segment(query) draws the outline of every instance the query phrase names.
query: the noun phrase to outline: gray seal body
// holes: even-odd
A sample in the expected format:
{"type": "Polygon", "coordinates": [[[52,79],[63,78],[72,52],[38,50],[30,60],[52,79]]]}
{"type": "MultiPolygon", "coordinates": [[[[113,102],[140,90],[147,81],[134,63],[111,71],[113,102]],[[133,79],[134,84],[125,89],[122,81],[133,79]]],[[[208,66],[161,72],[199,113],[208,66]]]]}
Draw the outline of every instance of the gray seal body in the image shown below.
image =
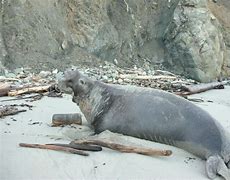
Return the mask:
{"type": "Polygon", "coordinates": [[[218,173],[226,179],[230,178],[229,171],[227,167],[230,159],[230,146],[229,135],[213,117],[200,108],[183,98],[164,91],[148,88],[144,88],[132,86],[110,85],[98,81],[94,81],[76,71],[68,71],[65,76],[65,84],[74,91],[73,101],[77,103],[88,121],[98,134],[106,129],[114,132],[171,145],[181,148],[198,156],[203,159],[206,159],[206,171],[209,178],[215,178],[218,173]]]}

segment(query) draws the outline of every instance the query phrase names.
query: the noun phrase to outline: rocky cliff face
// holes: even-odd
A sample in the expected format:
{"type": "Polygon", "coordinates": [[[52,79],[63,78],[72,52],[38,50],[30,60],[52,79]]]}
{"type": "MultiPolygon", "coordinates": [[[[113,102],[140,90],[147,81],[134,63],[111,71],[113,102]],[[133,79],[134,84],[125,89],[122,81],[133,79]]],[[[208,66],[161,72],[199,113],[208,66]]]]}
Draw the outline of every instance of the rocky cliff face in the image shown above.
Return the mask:
{"type": "Polygon", "coordinates": [[[223,55],[224,58],[223,59],[224,61],[222,67],[222,71],[225,76],[230,76],[230,10],[230,1],[228,0],[219,0],[221,1],[217,1],[217,3],[213,3],[212,1],[208,1],[208,8],[212,14],[213,14],[220,24],[220,32],[221,32],[223,36],[223,40],[226,47],[223,55]]]}
{"type": "MultiPolygon", "coordinates": [[[[108,61],[113,62],[121,66],[128,66],[136,64],[138,66],[147,66],[163,65],[177,73],[202,81],[208,81],[213,80],[229,73],[229,48],[230,41],[224,36],[228,37],[229,27],[225,27],[220,15],[214,12],[216,9],[225,5],[202,0],[139,0],[135,1],[131,0],[62,0],[64,1],[56,0],[1,0],[0,37],[0,67],[4,66],[11,69],[22,66],[32,67],[37,70],[43,69],[56,68],[62,69],[71,65],[96,65],[102,61],[108,61]]],[[[226,4],[230,5],[230,3],[226,0],[226,4]]]]}

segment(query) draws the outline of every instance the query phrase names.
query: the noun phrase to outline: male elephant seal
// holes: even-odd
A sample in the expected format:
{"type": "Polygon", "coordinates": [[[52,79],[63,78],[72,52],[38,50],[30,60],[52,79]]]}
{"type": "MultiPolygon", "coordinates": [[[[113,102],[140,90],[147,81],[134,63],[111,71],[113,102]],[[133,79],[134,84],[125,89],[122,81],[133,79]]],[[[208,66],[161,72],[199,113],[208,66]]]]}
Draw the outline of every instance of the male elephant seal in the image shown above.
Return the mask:
{"type": "Polygon", "coordinates": [[[74,91],[73,101],[77,103],[88,121],[98,134],[106,129],[114,132],[154,141],[171,145],[184,149],[206,160],[206,171],[209,178],[215,178],[218,173],[226,179],[230,179],[230,173],[228,168],[230,165],[230,147],[229,134],[223,129],[219,123],[206,112],[185,99],[167,92],[162,91],[149,88],[144,88],[132,86],[110,85],[97,81],[91,79],[81,74],[78,70],[73,71],[67,71],[65,74],[65,85],[74,91]]]}

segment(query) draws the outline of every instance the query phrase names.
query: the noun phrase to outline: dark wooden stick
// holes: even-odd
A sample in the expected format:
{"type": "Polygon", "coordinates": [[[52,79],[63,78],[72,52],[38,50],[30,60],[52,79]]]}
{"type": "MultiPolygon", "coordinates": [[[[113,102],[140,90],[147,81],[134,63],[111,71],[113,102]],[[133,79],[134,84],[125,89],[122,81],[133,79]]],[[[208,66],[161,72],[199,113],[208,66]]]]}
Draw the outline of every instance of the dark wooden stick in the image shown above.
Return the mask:
{"type": "Polygon", "coordinates": [[[169,156],[173,153],[172,152],[171,150],[160,150],[148,148],[136,147],[132,146],[128,146],[111,142],[110,142],[106,140],[75,140],[77,141],[72,141],[71,144],[93,144],[105,147],[122,152],[131,153],[135,153],[139,154],[153,156],[151,155],[165,156],[169,156]]]}
{"type": "Polygon", "coordinates": [[[22,147],[34,148],[45,149],[53,150],[57,151],[61,151],[68,152],[73,154],[77,154],[85,156],[88,156],[89,154],[84,152],[84,151],[79,150],[68,147],[65,147],[53,145],[48,145],[36,144],[32,144],[20,143],[19,146],[22,147]]]}
{"type": "Polygon", "coordinates": [[[45,144],[48,145],[52,145],[65,147],[69,147],[75,149],[81,150],[92,151],[102,151],[102,147],[100,146],[93,145],[79,144],[63,144],[55,143],[53,144],[45,144]]]}

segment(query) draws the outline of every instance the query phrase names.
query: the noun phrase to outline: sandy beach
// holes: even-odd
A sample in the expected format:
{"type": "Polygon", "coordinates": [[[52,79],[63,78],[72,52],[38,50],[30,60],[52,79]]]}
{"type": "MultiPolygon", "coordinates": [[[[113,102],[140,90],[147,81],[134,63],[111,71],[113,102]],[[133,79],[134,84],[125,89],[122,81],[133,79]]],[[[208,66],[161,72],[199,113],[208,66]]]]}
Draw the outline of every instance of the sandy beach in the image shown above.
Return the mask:
{"type": "MultiPolygon", "coordinates": [[[[173,150],[173,154],[169,157],[153,157],[129,153],[122,153],[105,148],[100,152],[90,152],[90,156],[86,157],[67,153],[48,150],[25,148],[19,147],[18,143],[51,143],[56,142],[69,143],[72,139],[83,137],[93,133],[90,129],[85,126],[86,123],[84,119],[84,126],[51,127],[51,119],[53,114],[58,113],[68,113],[81,112],[76,104],[72,103],[70,95],[64,95],[64,98],[55,98],[45,97],[38,101],[32,102],[25,102],[25,100],[0,102],[3,104],[17,104],[26,103],[34,106],[31,111],[26,107],[27,111],[14,116],[10,116],[0,119],[0,180],[59,180],[70,179],[74,180],[79,179],[168,179],[207,179],[205,172],[205,162],[197,157],[181,149],[167,145],[125,136],[119,136],[118,139],[141,145],[147,147],[173,150]]],[[[220,122],[226,130],[230,131],[230,86],[226,86],[225,89],[217,90],[211,90],[204,93],[188,96],[191,98],[203,99],[203,102],[193,102],[208,112],[220,122]]],[[[1,97],[0,101],[11,98],[9,97],[1,97]]]]}

